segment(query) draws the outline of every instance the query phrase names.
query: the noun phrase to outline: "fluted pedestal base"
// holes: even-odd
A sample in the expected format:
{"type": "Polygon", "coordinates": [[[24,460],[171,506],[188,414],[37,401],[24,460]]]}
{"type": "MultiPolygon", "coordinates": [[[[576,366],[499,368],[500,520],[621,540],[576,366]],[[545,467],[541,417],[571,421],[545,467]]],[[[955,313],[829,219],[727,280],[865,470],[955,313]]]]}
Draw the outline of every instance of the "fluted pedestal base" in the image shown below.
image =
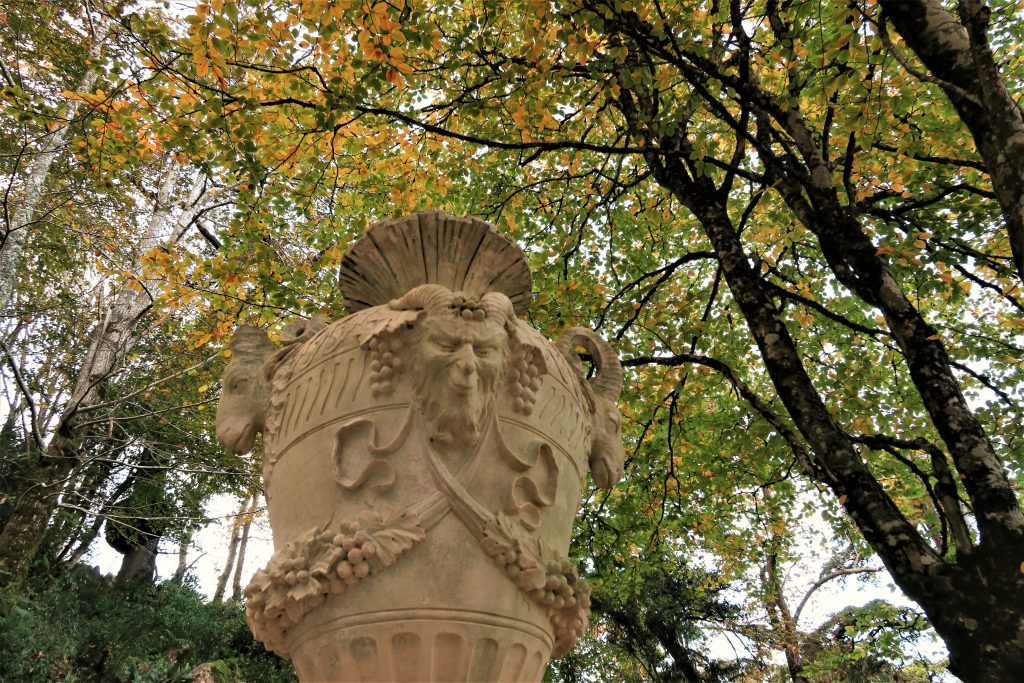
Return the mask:
{"type": "Polygon", "coordinates": [[[308,682],[361,683],[401,682],[536,683],[541,680],[552,646],[551,635],[531,623],[481,612],[433,609],[405,609],[353,615],[298,625],[289,635],[289,647],[300,680],[308,682]]]}

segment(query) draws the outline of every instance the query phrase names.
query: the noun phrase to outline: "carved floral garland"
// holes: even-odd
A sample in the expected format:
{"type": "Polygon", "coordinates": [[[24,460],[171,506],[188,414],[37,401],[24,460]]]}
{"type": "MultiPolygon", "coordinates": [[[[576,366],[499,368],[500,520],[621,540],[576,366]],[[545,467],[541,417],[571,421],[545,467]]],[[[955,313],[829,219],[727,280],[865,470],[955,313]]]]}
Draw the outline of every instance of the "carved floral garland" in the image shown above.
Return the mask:
{"type": "Polygon", "coordinates": [[[519,536],[514,530],[515,523],[504,514],[499,514],[486,525],[480,543],[485,552],[494,560],[529,598],[549,608],[549,617],[552,622],[555,640],[552,656],[559,657],[566,653],[586,630],[590,612],[590,585],[580,578],[576,567],[567,557],[561,557],[536,538],[519,536]]]}
{"type": "MultiPolygon", "coordinates": [[[[256,638],[264,642],[267,649],[283,656],[289,655],[285,635],[306,614],[321,605],[329,594],[341,594],[365,578],[389,566],[426,536],[418,515],[407,510],[381,506],[360,514],[356,522],[342,522],[335,530],[313,528],[274,554],[267,566],[256,573],[245,590],[247,620],[256,638]]],[[[555,639],[553,655],[557,657],[567,652],[586,629],[590,611],[590,587],[567,558],[561,557],[534,538],[523,538],[514,532],[514,522],[504,515],[498,515],[486,526],[480,542],[482,548],[529,598],[548,608],[555,639]]]]}
{"type": "Polygon", "coordinates": [[[306,614],[322,604],[329,594],[341,594],[365,578],[391,565],[404,553],[425,538],[425,531],[420,524],[419,516],[404,509],[382,506],[360,514],[355,522],[342,522],[335,530],[314,528],[306,532],[274,554],[267,566],[256,573],[245,590],[247,620],[256,638],[263,641],[268,650],[287,656],[286,632],[306,614]]]}

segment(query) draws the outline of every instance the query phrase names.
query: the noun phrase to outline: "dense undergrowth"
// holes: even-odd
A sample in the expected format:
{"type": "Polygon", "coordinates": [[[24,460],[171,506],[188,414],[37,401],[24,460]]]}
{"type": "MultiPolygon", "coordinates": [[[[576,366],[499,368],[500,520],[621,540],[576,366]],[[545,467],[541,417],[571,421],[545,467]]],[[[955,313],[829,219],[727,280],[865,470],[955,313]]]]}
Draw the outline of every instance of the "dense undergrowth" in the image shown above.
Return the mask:
{"type": "Polygon", "coordinates": [[[91,567],[77,567],[56,577],[42,577],[16,592],[0,592],[0,682],[76,682],[128,683],[189,681],[192,669],[205,662],[218,683],[255,680],[261,683],[290,683],[296,681],[291,664],[269,653],[253,639],[245,623],[243,608],[237,602],[211,603],[191,588],[168,583],[118,587],[91,567]]]}

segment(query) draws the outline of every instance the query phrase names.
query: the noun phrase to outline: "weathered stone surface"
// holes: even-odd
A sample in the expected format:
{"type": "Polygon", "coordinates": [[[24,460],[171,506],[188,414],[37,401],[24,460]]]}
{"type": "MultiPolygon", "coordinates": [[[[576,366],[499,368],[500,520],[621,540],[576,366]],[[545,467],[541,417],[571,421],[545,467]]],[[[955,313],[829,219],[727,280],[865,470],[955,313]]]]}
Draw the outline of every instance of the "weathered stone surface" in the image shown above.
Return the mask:
{"type": "Polygon", "coordinates": [[[518,246],[499,235],[486,222],[473,218],[455,218],[440,212],[422,212],[400,219],[378,223],[370,227],[366,235],[352,246],[344,258],[340,272],[339,283],[345,297],[346,308],[353,312],[398,298],[419,285],[436,283],[478,298],[487,292],[500,292],[508,297],[518,315],[525,314],[530,301],[532,278],[527,262],[518,246]]]}
{"type": "Polygon", "coordinates": [[[565,654],[586,627],[590,590],[568,558],[568,542],[589,463],[597,486],[612,487],[622,475],[623,454],[616,402],[623,372],[610,346],[588,329],[574,327],[554,345],[517,317],[511,295],[528,302],[529,276],[522,253],[483,222],[431,213],[376,225],[350,250],[340,282],[353,314],[332,324],[302,321],[283,334],[284,348],[276,350],[252,328],[240,330],[218,413],[218,435],[225,447],[241,453],[250,448],[255,431],[264,433],[264,478],[276,551],[268,566],[257,572],[246,590],[248,621],[269,649],[292,658],[302,681],[464,680],[538,681],[549,657],[565,654]],[[576,348],[587,350],[599,368],[592,382],[585,381],[576,348]]]}

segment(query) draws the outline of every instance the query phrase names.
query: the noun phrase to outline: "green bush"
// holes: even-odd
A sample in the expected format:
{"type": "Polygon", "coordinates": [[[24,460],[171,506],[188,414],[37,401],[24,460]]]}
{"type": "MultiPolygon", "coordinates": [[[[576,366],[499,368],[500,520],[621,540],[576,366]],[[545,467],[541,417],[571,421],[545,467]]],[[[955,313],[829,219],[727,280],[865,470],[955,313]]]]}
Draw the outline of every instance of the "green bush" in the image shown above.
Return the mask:
{"type": "Polygon", "coordinates": [[[169,584],[116,587],[90,567],[79,567],[49,580],[40,588],[0,593],[0,680],[14,682],[168,682],[189,680],[189,672],[200,663],[210,662],[219,683],[242,681],[280,683],[296,681],[289,663],[267,652],[250,636],[240,604],[208,603],[191,588],[169,584]]]}

